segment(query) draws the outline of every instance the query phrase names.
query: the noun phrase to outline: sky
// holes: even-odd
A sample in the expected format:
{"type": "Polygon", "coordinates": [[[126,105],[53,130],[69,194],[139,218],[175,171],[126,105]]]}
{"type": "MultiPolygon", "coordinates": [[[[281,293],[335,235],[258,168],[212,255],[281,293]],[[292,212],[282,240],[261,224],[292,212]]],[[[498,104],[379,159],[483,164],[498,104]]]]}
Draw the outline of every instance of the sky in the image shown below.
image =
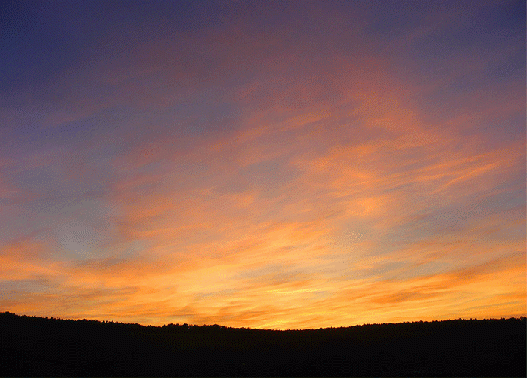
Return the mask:
{"type": "Polygon", "coordinates": [[[325,328],[374,323],[448,319],[518,317],[527,315],[526,226],[526,1],[442,0],[423,1],[385,0],[359,1],[25,1],[13,0],[0,3],[0,310],[33,316],[108,320],[154,325],[171,323],[281,329],[325,328]]]}

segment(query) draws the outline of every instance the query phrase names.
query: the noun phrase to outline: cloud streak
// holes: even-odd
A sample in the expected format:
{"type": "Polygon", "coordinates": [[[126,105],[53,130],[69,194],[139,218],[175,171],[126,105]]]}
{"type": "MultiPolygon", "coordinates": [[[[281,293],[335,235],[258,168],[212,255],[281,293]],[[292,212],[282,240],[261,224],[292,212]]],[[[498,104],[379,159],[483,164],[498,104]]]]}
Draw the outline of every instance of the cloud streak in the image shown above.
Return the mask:
{"type": "MultiPolygon", "coordinates": [[[[100,27],[108,32],[108,39],[93,36],[89,57],[79,58],[72,47],[70,70],[52,59],[45,80],[4,80],[0,90],[4,95],[0,110],[0,223],[0,246],[2,306],[10,311],[43,316],[108,319],[153,324],[184,323],[277,328],[314,328],[365,323],[475,317],[525,316],[525,92],[518,79],[525,83],[524,41],[514,35],[524,35],[525,22],[510,15],[524,5],[514,2],[496,4],[402,7],[400,13],[370,4],[266,4],[257,14],[250,3],[235,6],[212,3],[214,17],[196,5],[181,11],[196,14],[196,24],[166,22],[182,16],[156,2],[147,17],[132,8],[121,13],[111,9],[100,27]]],[[[42,33],[57,33],[53,22],[42,33]]],[[[60,14],[70,20],[72,9],[60,14]]]]}

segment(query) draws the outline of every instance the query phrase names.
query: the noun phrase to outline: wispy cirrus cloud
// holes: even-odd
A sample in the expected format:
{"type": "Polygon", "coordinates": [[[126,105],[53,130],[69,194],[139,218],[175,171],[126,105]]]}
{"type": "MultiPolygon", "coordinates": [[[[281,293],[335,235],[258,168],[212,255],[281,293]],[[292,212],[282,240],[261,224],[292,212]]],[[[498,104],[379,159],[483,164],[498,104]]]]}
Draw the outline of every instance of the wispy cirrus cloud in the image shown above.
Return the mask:
{"type": "Polygon", "coordinates": [[[167,19],[180,17],[158,4],[151,9],[163,32],[142,14],[124,39],[122,27],[110,28],[104,41],[96,36],[67,69],[48,71],[48,81],[23,82],[1,103],[0,120],[6,125],[0,157],[0,220],[9,222],[0,232],[0,257],[7,268],[0,278],[11,295],[0,303],[11,311],[48,316],[108,318],[157,324],[172,322],[215,323],[235,326],[299,328],[424,319],[521,315],[525,313],[525,253],[525,127],[524,59],[519,52],[518,23],[508,16],[512,3],[459,5],[421,4],[411,9],[393,5],[282,4],[266,5],[255,15],[250,4],[216,6],[217,17],[195,5],[197,27],[170,24],[167,19]]]}

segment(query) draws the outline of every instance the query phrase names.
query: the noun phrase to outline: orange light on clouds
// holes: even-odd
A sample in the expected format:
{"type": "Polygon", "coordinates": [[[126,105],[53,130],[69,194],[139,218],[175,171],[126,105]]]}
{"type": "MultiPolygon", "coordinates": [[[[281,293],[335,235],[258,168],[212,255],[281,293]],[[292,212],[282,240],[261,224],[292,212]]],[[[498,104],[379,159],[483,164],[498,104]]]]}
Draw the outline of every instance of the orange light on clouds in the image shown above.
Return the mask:
{"type": "MultiPolygon", "coordinates": [[[[509,23],[501,29],[486,14],[504,17],[518,7],[511,4],[473,4],[467,10],[401,6],[406,22],[369,3],[329,4],[264,4],[259,13],[248,3],[234,11],[233,5],[223,5],[221,20],[195,18],[196,24],[175,23],[160,34],[134,24],[128,26],[130,42],[122,43],[123,25],[102,20],[107,39],[92,36],[93,57],[80,61],[81,51],[65,50],[71,61],[50,60],[45,84],[27,73],[27,81],[13,81],[11,90],[0,86],[2,97],[0,138],[8,142],[0,150],[0,261],[0,308],[29,315],[103,319],[159,325],[173,322],[259,328],[314,328],[380,322],[521,316],[527,313],[525,242],[525,76],[524,41],[499,35],[524,35],[525,23],[509,23]],[[486,33],[475,36],[472,29],[475,21],[486,33]],[[121,47],[108,50],[109,42],[121,47]]],[[[19,72],[32,72],[30,65],[19,72]]]]}

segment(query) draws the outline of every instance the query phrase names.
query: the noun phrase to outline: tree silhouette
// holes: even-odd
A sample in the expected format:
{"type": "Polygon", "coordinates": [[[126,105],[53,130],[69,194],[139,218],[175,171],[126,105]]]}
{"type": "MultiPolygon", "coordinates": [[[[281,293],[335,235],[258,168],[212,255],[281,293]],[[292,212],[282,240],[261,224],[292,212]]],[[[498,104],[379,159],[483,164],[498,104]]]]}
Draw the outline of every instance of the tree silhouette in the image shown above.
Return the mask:
{"type": "Polygon", "coordinates": [[[193,326],[173,324],[157,327],[123,323],[89,320],[65,320],[20,316],[8,312],[0,314],[0,376],[511,376],[526,376],[526,317],[495,320],[456,320],[391,324],[372,324],[360,326],[307,330],[286,330],[237,329],[216,325],[193,326]]]}

